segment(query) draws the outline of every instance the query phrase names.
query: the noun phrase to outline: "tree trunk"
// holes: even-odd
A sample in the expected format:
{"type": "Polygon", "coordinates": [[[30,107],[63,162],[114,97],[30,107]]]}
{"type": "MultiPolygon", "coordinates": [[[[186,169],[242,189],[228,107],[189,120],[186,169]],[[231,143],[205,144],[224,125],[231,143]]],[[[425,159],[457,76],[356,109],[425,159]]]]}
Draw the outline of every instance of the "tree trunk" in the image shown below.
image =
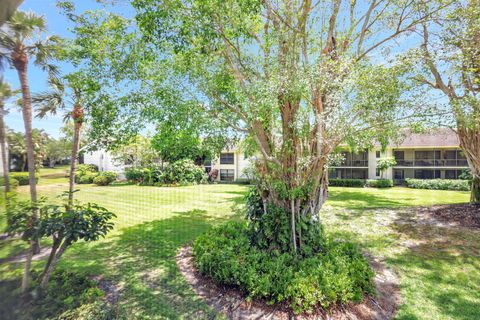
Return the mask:
{"type": "Polygon", "coordinates": [[[53,242],[52,248],[46,265],[45,266],[44,270],[41,275],[39,279],[43,279],[52,262],[54,259],[58,249],[61,243],[61,239],[57,237],[54,237],[53,242]]]}
{"type": "Polygon", "coordinates": [[[54,269],[59,260],[67,248],[70,244],[69,240],[65,240],[62,244],[55,256],[52,259],[51,263],[46,268],[44,272],[44,274],[40,282],[40,288],[45,289],[51,276],[52,272],[54,269]]]}
{"type": "Polygon", "coordinates": [[[80,133],[83,122],[83,109],[81,105],[77,103],[74,107],[72,115],[74,122],[74,132],[72,149],[71,156],[69,178],[69,188],[68,205],[70,208],[73,204],[73,194],[75,186],[75,172],[79,149],[80,137],[80,133]]]}
{"type": "MultiPolygon", "coordinates": [[[[27,74],[28,58],[25,53],[19,53],[12,56],[13,63],[17,71],[20,83],[21,83],[22,99],[22,113],[24,122],[27,153],[27,159],[29,176],[30,194],[31,200],[34,204],[37,200],[37,195],[35,173],[35,166],[34,147],[32,135],[32,113],[30,89],[29,87],[27,74]]],[[[25,267],[25,272],[22,281],[22,292],[28,289],[30,280],[30,267],[33,254],[40,248],[38,239],[35,241],[31,241],[31,254],[28,255],[25,267]]],[[[38,217],[38,213],[36,209],[32,214],[35,221],[38,217]]]]}
{"type": "Polygon", "coordinates": [[[466,128],[458,125],[457,132],[460,142],[460,146],[462,149],[468,162],[471,173],[473,177],[471,187],[471,195],[470,202],[473,204],[480,204],[480,130],[475,128],[466,128]]]}
{"type": "Polygon", "coordinates": [[[30,247],[27,253],[23,276],[22,278],[21,291],[22,293],[26,293],[30,285],[30,271],[32,259],[34,253],[35,247],[36,246],[35,241],[30,241],[30,247]]]}
{"type": "Polygon", "coordinates": [[[10,182],[9,179],[9,162],[7,153],[6,142],[6,133],[4,121],[4,108],[3,103],[0,106],[0,150],[2,158],[3,173],[5,184],[5,196],[6,206],[8,209],[9,203],[10,182]]]}

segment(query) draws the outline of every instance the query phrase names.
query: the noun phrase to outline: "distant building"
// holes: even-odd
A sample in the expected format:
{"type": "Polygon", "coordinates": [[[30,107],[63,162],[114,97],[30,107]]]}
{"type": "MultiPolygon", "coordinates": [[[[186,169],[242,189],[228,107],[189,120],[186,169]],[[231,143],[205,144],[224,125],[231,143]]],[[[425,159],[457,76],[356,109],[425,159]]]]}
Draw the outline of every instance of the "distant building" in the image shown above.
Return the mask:
{"type": "Polygon", "coordinates": [[[83,160],[83,164],[93,164],[97,166],[100,171],[111,171],[116,172],[120,177],[125,173],[126,165],[115,159],[111,153],[105,150],[101,149],[96,151],[88,152],[84,153],[83,160]]]}
{"type": "MultiPolygon", "coordinates": [[[[431,132],[418,134],[408,134],[402,143],[389,145],[383,152],[379,146],[356,153],[342,152],[344,160],[338,165],[329,167],[329,178],[346,179],[381,179],[381,173],[377,168],[377,162],[380,158],[389,157],[395,157],[397,164],[383,173],[383,179],[393,179],[397,183],[403,182],[406,178],[427,179],[458,179],[459,175],[468,167],[468,163],[459,146],[457,135],[449,129],[439,129],[431,132]]],[[[250,159],[245,157],[243,151],[234,147],[223,150],[218,158],[205,163],[207,173],[214,169],[218,170],[217,181],[233,181],[248,179],[245,169],[249,166],[250,159]]],[[[101,150],[85,154],[84,163],[97,165],[100,171],[113,171],[120,174],[124,172],[126,166],[114,160],[110,153],[101,150]]]]}
{"type": "Polygon", "coordinates": [[[420,134],[408,134],[401,143],[389,145],[383,152],[379,147],[354,154],[347,152],[342,152],[345,160],[339,165],[331,167],[329,174],[329,178],[380,179],[381,174],[377,168],[377,163],[378,159],[386,157],[395,157],[397,164],[384,172],[383,177],[387,179],[392,179],[399,184],[407,178],[424,179],[433,179],[437,178],[446,179],[457,179],[464,169],[468,169],[468,163],[464,155],[459,146],[459,142],[456,134],[449,129],[439,129],[434,131],[420,134]]]}

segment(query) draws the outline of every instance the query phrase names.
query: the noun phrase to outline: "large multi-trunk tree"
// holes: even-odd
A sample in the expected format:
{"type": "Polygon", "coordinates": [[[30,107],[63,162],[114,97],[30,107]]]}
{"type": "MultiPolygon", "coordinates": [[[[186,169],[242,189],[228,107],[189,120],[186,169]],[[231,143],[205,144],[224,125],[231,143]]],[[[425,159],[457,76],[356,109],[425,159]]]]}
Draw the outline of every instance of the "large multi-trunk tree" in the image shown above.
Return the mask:
{"type": "Polygon", "coordinates": [[[444,117],[441,123],[449,125],[456,133],[459,139],[460,145],[468,161],[469,167],[473,177],[471,191],[471,203],[480,203],[480,0],[469,0],[467,1],[455,1],[449,9],[448,13],[437,16],[429,23],[424,23],[422,30],[423,40],[421,48],[415,55],[420,58],[426,67],[417,78],[421,83],[442,93],[446,101],[446,112],[452,117],[444,117]]]}
{"type": "Polygon", "coordinates": [[[365,1],[323,0],[241,1],[237,0],[207,1],[190,0],[184,1],[133,0],[139,27],[146,40],[155,45],[171,60],[178,86],[207,112],[250,137],[259,151],[257,168],[261,178],[262,196],[265,203],[281,207],[291,219],[292,245],[294,250],[301,241],[294,225],[300,221],[319,221],[319,212],[328,195],[328,161],[339,145],[365,146],[375,138],[385,144],[408,115],[400,108],[401,85],[397,78],[400,66],[389,65],[382,54],[389,51],[395,53],[407,46],[409,36],[414,35],[437,12],[447,4],[432,5],[425,1],[411,1],[381,0],[365,1]]]}

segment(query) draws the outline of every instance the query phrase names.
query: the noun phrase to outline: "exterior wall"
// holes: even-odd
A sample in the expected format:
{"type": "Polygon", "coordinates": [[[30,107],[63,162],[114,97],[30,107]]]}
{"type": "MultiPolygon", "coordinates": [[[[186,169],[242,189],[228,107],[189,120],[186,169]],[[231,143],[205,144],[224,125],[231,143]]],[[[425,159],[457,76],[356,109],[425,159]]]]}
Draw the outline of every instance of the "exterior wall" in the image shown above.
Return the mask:
{"type": "Polygon", "coordinates": [[[111,171],[116,172],[121,177],[124,173],[125,169],[125,165],[121,164],[117,161],[114,160],[112,155],[108,152],[103,150],[99,150],[97,151],[89,152],[84,154],[84,164],[93,164],[99,167],[99,171],[111,171]]]}
{"type": "Polygon", "coordinates": [[[219,172],[217,177],[217,181],[221,181],[220,170],[234,170],[234,181],[241,179],[247,179],[247,176],[245,174],[245,169],[249,166],[250,162],[250,158],[245,158],[242,150],[238,149],[226,149],[221,152],[224,153],[234,153],[234,164],[220,164],[220,158],[217,158],[212,161],[212,169],[217,169],[219,172]]]}

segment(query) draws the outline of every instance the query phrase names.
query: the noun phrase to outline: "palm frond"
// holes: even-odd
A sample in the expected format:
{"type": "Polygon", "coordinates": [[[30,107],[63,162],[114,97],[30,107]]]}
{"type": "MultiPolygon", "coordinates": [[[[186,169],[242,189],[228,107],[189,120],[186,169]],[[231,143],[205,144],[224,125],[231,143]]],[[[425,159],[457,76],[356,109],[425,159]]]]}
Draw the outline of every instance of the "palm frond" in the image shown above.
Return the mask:
{"type": "Polygon", "coordinates": [[[22,40],[27,39],[34,37],[36,33],[45,31],[46,25],[45,18],[32,12],[25,12],[19,10],[15,12],[7,23],[8,28],[13,32],[15,37],[22,40]]]}

